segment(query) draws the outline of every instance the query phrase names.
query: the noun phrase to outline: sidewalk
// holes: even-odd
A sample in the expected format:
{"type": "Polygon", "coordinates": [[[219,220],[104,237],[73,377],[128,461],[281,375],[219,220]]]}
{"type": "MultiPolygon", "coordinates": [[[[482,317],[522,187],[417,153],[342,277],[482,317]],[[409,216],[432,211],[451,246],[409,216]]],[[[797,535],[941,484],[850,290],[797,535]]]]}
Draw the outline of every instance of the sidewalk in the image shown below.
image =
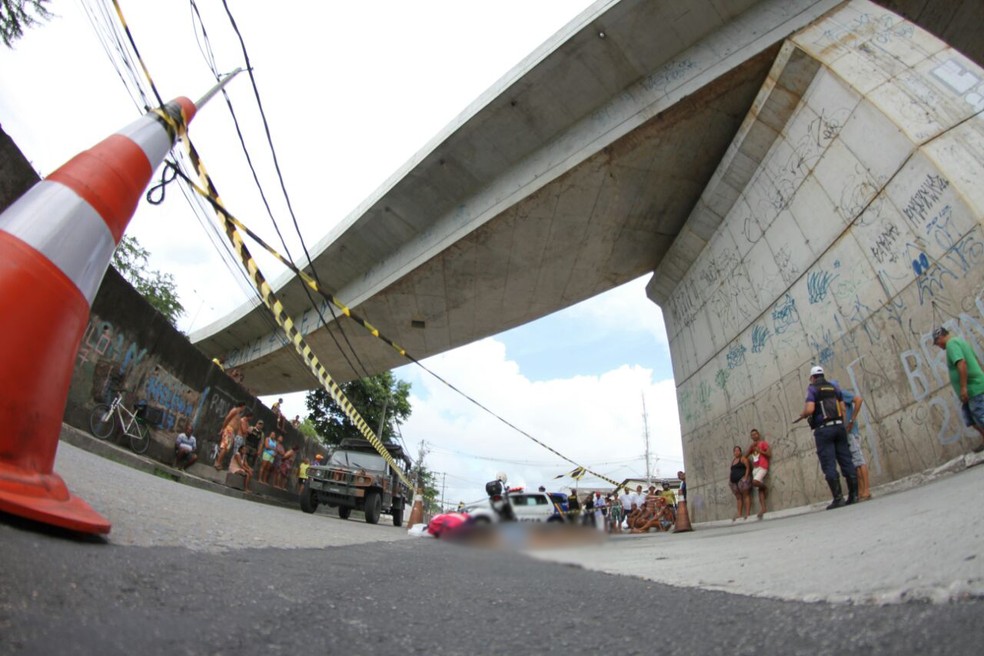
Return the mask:
{"type": "Polygon", "coordinates": [[[827,512],[824,503],[767,514],[763,521],[718,521],[695,524],[693,532],[620,536],[602,545],[527,552],[532,557],[603,572],[633,576],[667,584],[787,600],[882,604],[915,601],[939,603],[984,597],[984,471],[984,454],[969,453],[933,470],[873,489],[871,501],[827,512]]]}
{"type": "Polygon", "coordinates": [[[216,471],[212,465],[196,463],[184,471],[171,467],[151,458],[135,453],[108,440],[99,440],[87,432],[63,423],[60,440],[92,453],[144,472],[170,479],[185,485],[236,498],[294,509],[299,509],[297,495],[260,483],[254,479],[250,484],[252,494],[246,494],[242,491],[225,485],[226,471],[216,471]]]}

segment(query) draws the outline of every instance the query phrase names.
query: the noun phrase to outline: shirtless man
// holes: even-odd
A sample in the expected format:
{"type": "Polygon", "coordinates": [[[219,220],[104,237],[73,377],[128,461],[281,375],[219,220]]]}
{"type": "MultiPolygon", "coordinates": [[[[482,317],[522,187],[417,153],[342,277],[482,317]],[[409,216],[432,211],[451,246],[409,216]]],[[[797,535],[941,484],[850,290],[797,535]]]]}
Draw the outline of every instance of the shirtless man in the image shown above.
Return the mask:
{"type": "Polygon", "coordinates": [[[656,491],[654,486],[650,486],[648,493],[644,496],[641,504],[630,526],[634,533],[636,529],[640,529],[655,518],[657,511],[657,501],[662,498],[656,491]]]}
{"type": "Polygon", "coordinates": [[[214,466],[217,471],[221,471],[223,467],[224,458],[233,446],[234,439],[241,416],[245,411],[245,402],[241,401],[232,409],[227,414],[224,420],[220,433],[220,439],[219,450],[215,457],[214,466]]]}

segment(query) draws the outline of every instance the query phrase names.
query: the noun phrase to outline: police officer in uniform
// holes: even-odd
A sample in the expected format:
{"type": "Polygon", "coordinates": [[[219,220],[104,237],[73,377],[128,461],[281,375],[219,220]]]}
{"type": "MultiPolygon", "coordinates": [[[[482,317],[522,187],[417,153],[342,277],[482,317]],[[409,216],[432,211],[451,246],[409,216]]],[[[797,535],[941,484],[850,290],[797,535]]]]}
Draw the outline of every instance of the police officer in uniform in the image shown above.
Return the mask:
{"type": "Polygon", "coordinates": [[[858,481],[850,450],[850,447],[844,423],[843,399],[842,392],[836,384],[826,381],[822,366],[814,366],[811,370],[810,380],[804,408],[797,420],[807,419],[814,432],[816,448],[821,467],[833,497],[833,502],[827,506],[827,510],[838,508],[855,503],[858,499],[858,481]],[[844,500],[837,468],[838,463],[841,472],[847,481],[848,499],[844,500]]]}

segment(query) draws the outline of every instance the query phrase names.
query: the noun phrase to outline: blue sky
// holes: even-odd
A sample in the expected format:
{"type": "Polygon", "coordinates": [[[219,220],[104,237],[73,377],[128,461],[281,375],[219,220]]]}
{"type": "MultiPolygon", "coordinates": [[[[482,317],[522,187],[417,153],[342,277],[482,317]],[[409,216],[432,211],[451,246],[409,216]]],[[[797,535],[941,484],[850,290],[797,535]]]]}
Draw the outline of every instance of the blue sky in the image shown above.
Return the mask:
{"type": "MultiPolygon", "coordinates": [[[[285,179],[303,236],[310,246],[326,234],[478,97],[592,4],[583,0],[501,0],[495,3],[462,3],[457,0],[430,0],[414,3],[384,0],[374,3],[298,3],[294,14],[270,14],[266,4],[232,7],[250,55],[285,179]]],[[[657,470],[668,477],[682,466],[678,419],[666,338],[659,309],[645,298],[644,278],[530,324],[425,361],[428,366],[512,422],[582,464],[604,463],[614,478],[642,472],[642,398],[646,398],[657,470]]],[[[0,50],[0,122],[42,176],[136,118],[142,113],[110,61],[82,8],[97,5],[55,0],[50,7],[59,17],[31,31],[11,49],[0,50]]],[[[413,382],[414,413],[402,433],[412,452],[422,440],[432,448],[427,465],[447,475],[447,498],[475,498],[500,467],[509,468],[511,481],[535,486],[572,467],[425,376],[404,366],[397,373],[413,382]]],[[[188,333],[224,315],[251,297],[241,277],[221,255],[208,228],[175,191],[161,207],[141,206],[127,230],[152,252],[150,266],[173,274],[187,312],[178,325],[188,333]]],[[[165,100],[182,95],[196,98],[214,84],[188,11],[135,0],[121,0],[121,7],[148,67],[165,100]]],[[[265,214],[237,141],[228,111],[221,96],[200,112],[190,128],[191,135],[230,210],[273,244],[279,242],[265,214]]],[[[266,190],[276,197],[277,185],[249,82],[240,78],[227,88],[266,190]]],[[[240,48],[219,3],[199,3],[217,68],[225,72],[243,63],[240,48]]],[[[305,413],[302,394],[284,396],[287,416],[305,413]]],[[[291,225],[283,200],[275,197],[273,211],[280,225],[291,225]]],[[[268,279],[276,279],[282,271],[261,256],[261,266],[268,279]]],[[[298,238],[285,230],[292,253],[300,251],[298,238]]]]}
{"type": "MultiPolygon", "coordinates": [[[[521,363],[523,373],[533,381],[542,381],[559,377],[564,378],[580,375],[599,375],[619,364],[636,364],[652,369],[657,378],[672,377],[672,369],[666,344],[654,340],[654,333],[644,324],[639,322],[638,317],[614,315],[615,320],[626,323],[615,339],[613,333],[607,330],[592,330],[595,324],[584,318],[581,306],[576,306],[564,311],[554,313],[533,323],[518,327],[496,336],[505,345],[507,357],[521,363]]],[[[643,285],[630,283],[632,289],[636,290],[643,285]]],[[[639,313],[649,312],[649,308],[638,308],[639,313]]],[[[591,306],[592,300],[583,303],[591,306]]]]}

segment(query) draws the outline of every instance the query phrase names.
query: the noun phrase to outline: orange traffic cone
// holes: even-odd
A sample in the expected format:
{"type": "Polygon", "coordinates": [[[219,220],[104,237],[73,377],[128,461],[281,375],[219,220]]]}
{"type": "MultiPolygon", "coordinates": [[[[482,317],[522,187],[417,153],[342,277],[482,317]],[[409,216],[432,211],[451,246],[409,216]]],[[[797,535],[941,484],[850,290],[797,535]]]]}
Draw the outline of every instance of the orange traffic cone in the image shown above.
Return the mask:
{"type": "Polygon", "coordinates": [[[673,533],[693,531],[687,509],[686,500],[678,500],[676,521],[673,533]]]}
{"type": "Polygon", "coordinates": [[[415,493],[408,525],[408,529],[413,527],[416,524],[423,523],[423,497],[422,492],[419,488],[415,493]]]}
{"type": "Polygon", "coordinates": [[[160,113],[152,112],[66,163],[0,214],[0,397],[0,511],[84,533],[108,533],[112,525],[80,498],[72,496],[53,466],[76,355],[89,315],[90,307],[115,249],[154,171],[175,142],[175,127],[183,129],[196,113],[196,105],[183,96],[167,104],[160,113]]]}

